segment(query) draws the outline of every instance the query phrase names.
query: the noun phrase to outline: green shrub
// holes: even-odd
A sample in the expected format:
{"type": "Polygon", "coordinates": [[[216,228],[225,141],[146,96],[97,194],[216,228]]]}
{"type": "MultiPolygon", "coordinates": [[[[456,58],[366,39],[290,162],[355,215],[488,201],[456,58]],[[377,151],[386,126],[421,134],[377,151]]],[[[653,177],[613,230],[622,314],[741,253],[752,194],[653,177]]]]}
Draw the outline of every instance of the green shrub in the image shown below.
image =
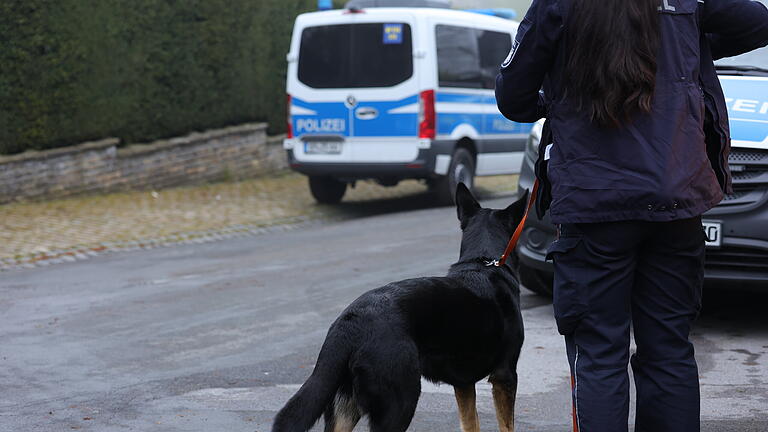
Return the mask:
{"type": "Polygon", "coordinates": [[[273,134],[281,132],[284,127],[285,60],[294,18],[298,14],[315,8],[316,0],[3,0],[0,5],[0,153],[14,153],[26,150],[58,147],[114,135],[128,142],[144,141],[250,121],[268,121],[273,134]]]}

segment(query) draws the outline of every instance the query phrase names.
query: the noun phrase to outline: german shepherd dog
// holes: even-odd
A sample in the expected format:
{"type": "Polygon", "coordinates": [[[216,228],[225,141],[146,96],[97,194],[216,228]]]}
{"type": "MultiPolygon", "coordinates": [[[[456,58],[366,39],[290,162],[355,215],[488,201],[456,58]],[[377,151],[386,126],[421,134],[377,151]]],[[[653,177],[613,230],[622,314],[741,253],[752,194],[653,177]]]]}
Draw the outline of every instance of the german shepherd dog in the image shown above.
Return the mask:
{"type": "Polygon", "coordinates": [[[431,382],[451,384],[454,388],[463,432],[480,432],[475,402],[475,383],[489,376],[499,425],[502,432],[513,432],[517,379],[516,368],[524,336],[519,300],[519,285],[512,266],[496,267],[490,262],[501,254],[525,210],[527,195],[504,210],[483,209],[463,184],[459,184],[456,193],[457,213],[463,233],[459,261],[451,266],[447,276],[417,278],[392,283],[365,293],[346,308],[330,328],[311,376],[281,410],[274,421],[272,432],[306,432],[324,412],[325,432],[351,432],[363,415],[368,415],[371,432],[405,432],[411,422],[420,396],[422,376],[431,382]]]}

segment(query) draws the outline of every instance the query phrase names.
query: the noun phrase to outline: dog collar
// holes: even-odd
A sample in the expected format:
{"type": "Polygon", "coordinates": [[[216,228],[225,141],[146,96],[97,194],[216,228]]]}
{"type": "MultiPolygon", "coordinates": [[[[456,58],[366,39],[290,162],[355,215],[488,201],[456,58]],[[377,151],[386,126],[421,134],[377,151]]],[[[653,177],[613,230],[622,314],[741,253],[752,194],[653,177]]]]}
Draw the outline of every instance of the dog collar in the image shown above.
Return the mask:
{"type": "Polygon", "coordinates": [[[507,265],[499,263],[499,260],[491,258],[487,256],[480,256],[474,258],[463,260],[456,263],[453,265],[468,264],[473,264],[477,265],[478,264],[484,267],[508,267],[507,265]]]}

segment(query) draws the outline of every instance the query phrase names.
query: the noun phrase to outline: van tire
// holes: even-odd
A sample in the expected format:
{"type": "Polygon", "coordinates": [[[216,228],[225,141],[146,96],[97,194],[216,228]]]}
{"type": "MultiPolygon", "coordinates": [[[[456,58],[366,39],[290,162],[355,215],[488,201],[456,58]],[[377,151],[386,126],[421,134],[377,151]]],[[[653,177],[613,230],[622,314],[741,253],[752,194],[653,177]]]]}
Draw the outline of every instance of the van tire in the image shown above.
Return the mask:
{"type": "Polygon", "coordinates": [[[337,204],[342,200],[347,188],[347,183],[338,180],[332,177],[324,176],[309,176],[309,185],[311,193],[317,202],[323,204],[337,204]]]}
{"type": "Polygon", "coordinates": [[[475,170],[474,159],[471,153],[467,149],[459,148],[454,151],[448,171],[447,175],[441,177],[433,183],[433,191],[441,205],[454,205],[456,189],[459,182],[463,182],[472,191],[474,191],[474,184],[475,170]]]}
{"type": "Polygon", "coordinates": [[[524,287],[540,296],[548,298],[552,298],[553,294],[553,274],[524,265],[526,264],[519,263],[518,268],[518,274],[520,282],[524,287]]]}

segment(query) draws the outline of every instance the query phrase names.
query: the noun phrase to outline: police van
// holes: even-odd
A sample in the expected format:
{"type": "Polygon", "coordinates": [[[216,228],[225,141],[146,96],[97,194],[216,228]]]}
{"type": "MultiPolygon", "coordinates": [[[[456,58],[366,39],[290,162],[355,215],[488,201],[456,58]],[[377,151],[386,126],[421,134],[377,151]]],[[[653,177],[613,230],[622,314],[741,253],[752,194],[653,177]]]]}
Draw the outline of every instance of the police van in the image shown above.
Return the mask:
{"type": "Polygon", "coordinates": [[[509,19],[446,8],[390,7],[351,8],[303,14],[296,18],[288,60],[287,90],[288,96],[288,134],[284,144],[291,168],[308,176],[311,193],[320,203],[338,203],[349,185],[358,180],[372,179],[384,186],[392,186],[404,179],[423,179],[444,203],[451,202],[458,181],[471,186],[475,176],[519,173],[526,139],[533,125],[509,122],[498,112],[493,91],[499,66],[510,50],[517,23],[509,19]]]}

